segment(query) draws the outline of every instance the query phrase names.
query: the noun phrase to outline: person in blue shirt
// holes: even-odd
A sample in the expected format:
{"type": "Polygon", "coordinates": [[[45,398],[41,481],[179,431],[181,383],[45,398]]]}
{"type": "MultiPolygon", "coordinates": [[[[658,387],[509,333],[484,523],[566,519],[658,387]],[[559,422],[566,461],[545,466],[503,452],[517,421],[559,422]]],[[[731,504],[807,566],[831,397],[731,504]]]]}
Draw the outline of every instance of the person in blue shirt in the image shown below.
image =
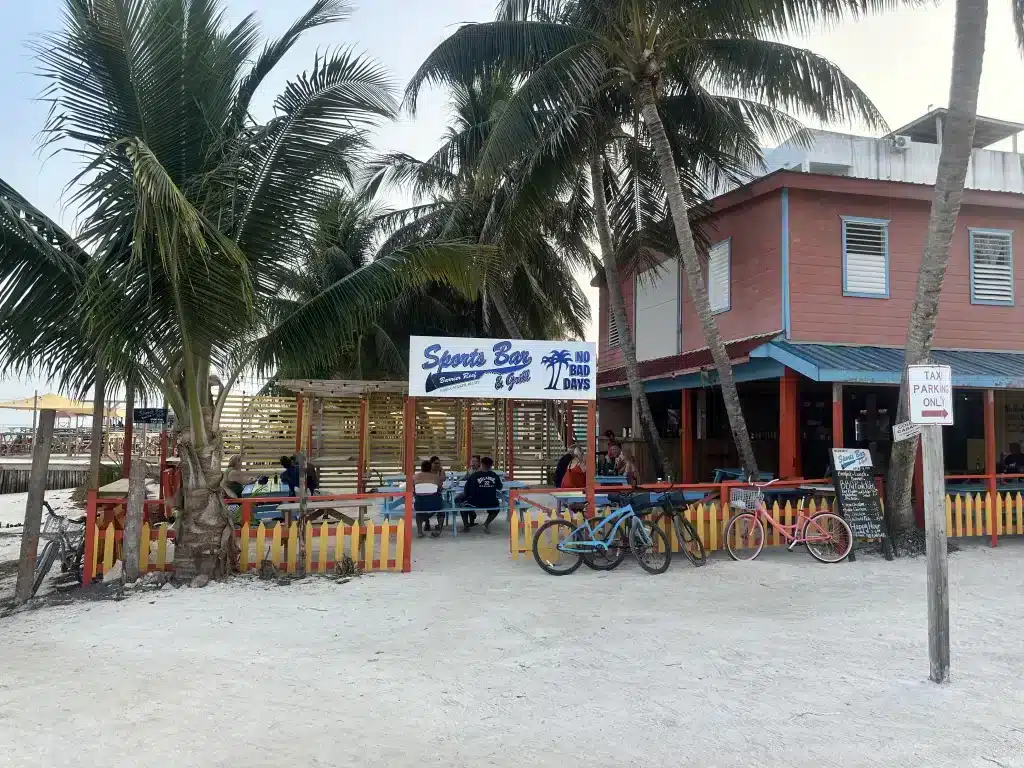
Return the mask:
{"type": "MultiPolygon", "coordinates": [[[[464,492],[460,494],[461,503],[469,507],[475,507],[489,510],[484,525],[484,533],[490,533],[489,526],[497,516],[500,503],[498,492],[502,489],[502,482],[500,476],[493,471],[493,458],[484,455],[481,459],[481,469],[471,475],[466,482],[464,492]]],[[[465,531],[476,525],[475,512],[467,511],[461,513],[465,531]]]]}

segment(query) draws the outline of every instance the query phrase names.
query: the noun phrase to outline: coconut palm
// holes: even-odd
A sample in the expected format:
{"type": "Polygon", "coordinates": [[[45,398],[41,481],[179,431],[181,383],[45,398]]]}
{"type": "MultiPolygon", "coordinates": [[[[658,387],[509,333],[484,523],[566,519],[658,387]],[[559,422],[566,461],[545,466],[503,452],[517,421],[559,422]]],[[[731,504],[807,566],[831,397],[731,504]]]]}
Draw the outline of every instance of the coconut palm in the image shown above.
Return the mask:
{"type": "Polygon", "coordinates": [[[254,16],[228,28],[221,0],[64,0],[64,29],[42,40],[36,51],[53,108],[45,132],[52,145],[77,153],[88,164],[72,184],[82,226],[79,242],[89,242],[94,259],[82,294],[91,335],[103,342],[107,360],[140,359],[146,383],[162,392],[179,419],[183,482],[175,567],[185,579],[196,572],[218,576],[232,569],[231,520],[220,493],[220,419],[230,389],[244,370],[266,373],[280,366],[317,366],[335,361],[334,346],[348,343],[385,305],[408,288],[433,279],[474,295],[475,275],[490,265],[473,266],[483,249],[458,243],[411,244],[350,273],[298,306],[282,296],[307,252],[314,208],[334,189],[349,182],[366,148],[366,129],[396,113],[390,77],[378,64],[347,49],[317,55],[311,68],[289,82],[274,102],[274,116],[262,123],[251,115],[253,100],[263,82],[306,30],[344,19],[350,8],[344,0],[317,0],[281,38],[262,45],[254,16]]]}
{"type": "Polygon", "coordinates": [[[383,185],[401,188],[420,200],[416,225],[447,236],[457,234],[500,247],[503,257],[500,266],[484,277],[484,319],[488,323],[492,312],[497,315],[505,334],[513,338],[536,337],[583,336],[590,312],[587,302],[573,274],[590,266],[592,255],[586,241],[590,228],[586,207],[579,205],[573,189],[539,176],[527,176],[519,166],[511,162],[500,174],[480,175],[479,161],[494,123],[499,119],[514,91],[512,76],[499,70],[451,84],[449,109],[451,117],[440,147],[424,161],[402,153],[388,153],[372,161],[367,189],[372,194],[383,185]]]}
{"type": "MultiPolygon", "coordinates": [[[[704,272],[696,248],[680,176],[697,173],[695,168],[677,168],[665,117],[670,102],[690,115],[684,126],[691,138],[726,134],[736,115],[757,126],[779,126],[782,116],[776,108],[810,114],[822,122],[860,120],[876,127],[884,122],[866,95],[832,63],[807,50],[777,42],[772,39],[807,30],[812,25],[895,5],[895,0],[768,0],[756,3],[728,0],[712,3],[680,0],[504,0],[496,22],[465,25],[434,50],[407,86],[406,101],[414,101],[423,83],[464,80],[473,73],[500,66],[523,74],[525,81],[517,93],[518,106],[508,105],[505,113],[527,115],[541,105],[549,109],[575,111],[618,93],[629,93],[631,111],[641,116],[656,157],[689,290],[720,378],[723,397],[740,458],[748,473],[757,470],[725,345],[709,305],[704,272]]],[[[641,389],[628,343],[624,350],[631,390],[641,389]]],[[[621,321],[626,316],[610,276],[609,289],[613,315],[621,321]]],[[[602,255],[606,257],[612,245],[603,237],[602,255]]],[[[599,182],[595,180],[595,207],[599,209],[599,182]]],[[[513,153],[516,149],[506,141],[502,153],[513,153]]],[[[593,166],[599,162],[592,149],[593,166]]]]}
{"type": "MultiPolygon", "coordinates": [[[[940,297],[952,238],[960,209],[973,143],[986,34],[987,0],[958,0],[956,11],[949,107],[943,131],[941,148],[925,246],[918,276],[915,300],[911,310],[905,347],[905,366],[928,362],[938,315],[940,297]]],[[[917,437],[894,444],[890,459],[888,490],[889,519],[893,529],[911,529],[914,523],[911,501],[912,476],[917,444],[917,437]]],[[[1024,51],[1024,2],[1014,2],[1013,12],[1019,47],[1024,51]]],[[[902,378],[897,418],[898,423],[907,419],[907,383],[905,372],[902,378]]]]}

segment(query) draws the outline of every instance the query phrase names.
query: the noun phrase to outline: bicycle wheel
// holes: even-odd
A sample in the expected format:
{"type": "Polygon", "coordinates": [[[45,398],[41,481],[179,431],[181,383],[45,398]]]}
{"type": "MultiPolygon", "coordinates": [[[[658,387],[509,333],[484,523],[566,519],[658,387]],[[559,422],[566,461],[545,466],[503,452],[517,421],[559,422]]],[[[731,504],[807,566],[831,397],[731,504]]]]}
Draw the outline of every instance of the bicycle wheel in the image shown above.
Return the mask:
{"type": "Polygon", "coordinates": [[[697,568],[707,564],[706,552],[702,541],[694,525],[682,513],[677,511],[674,515],[674,527],[678,545],[680,549],[690,562],[697,568]]]}
{"type": "Polygon", "coordinates": [[[56,542],[52,541],[48,541],[37,559],[32,590],[34,596],[42,584],[45,578],[49,573],[56,559],[58,552],[58,547],[56,542]]]}
{"type": "Polygon", "coordinates": [[[752,560],[758,556],[764,545],[765,533],[763,523],[754,513],[745,512],[731,518],[725,530],[724,537],[727,551],[732,559],[738,561],[747,561],[752,560]]]}
{"type": "Polygon", "coordinates": [[[809,553],[817,560],[824,563],[838,563],[847,557],[852,549],[853,541],[852,531],[846,521],[838,515],[830,512],[821,512],[810,518],[804,528],[805,545],[809,553]]]}
{"type": "MultiPolygon", "coordinates": [[[[615,540],[610,542],[607,550],[594,550],[583,555],[583,561],[589,568],[599,571],[610,571],[621,565],[625,558],[629,548],[624,536],[621,531],[616,533],[615,540]]],[[[612,527],[602,527],[603,519],[599,518],[591,522],[596,531],[595,538],[606,542],[606,537],[611,534],[612,527]]]]}
{"type": "Polygon", "coordinates": [[[533,552],[535,560],[542,569],[552,575],[568,575],[577,570],[583,562],[583,557],[580,553],[566,552],[559,549],[558,545],[573,538],[577,527],[568,521],[560,519],[554,519],[547,522],[539,528],[534,537],[533,544],[533,552]]]}
{"type": "Polygon", "coordinates": [[[668,538],[660,528],[647,521],[635,519],[630,529],[629,538],[631,550],[642,568],[650,574],[663,574],[670,566],[672,553],[668,538]]]}

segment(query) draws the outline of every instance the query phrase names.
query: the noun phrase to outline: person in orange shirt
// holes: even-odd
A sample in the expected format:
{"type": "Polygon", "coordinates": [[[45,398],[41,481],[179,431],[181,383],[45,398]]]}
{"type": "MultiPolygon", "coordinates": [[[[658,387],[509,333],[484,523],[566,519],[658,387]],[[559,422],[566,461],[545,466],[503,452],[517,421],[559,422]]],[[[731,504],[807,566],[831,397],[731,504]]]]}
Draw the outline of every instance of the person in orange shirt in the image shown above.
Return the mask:
{"type": "Polygon", "coordinates": [[[584,450],[579,446],[575,446],[572,450],[572,458],[568,466],[562,479],[561,486],[562,489],[580,489],[586,487],[586,468],[584,458],[584,450]]]}

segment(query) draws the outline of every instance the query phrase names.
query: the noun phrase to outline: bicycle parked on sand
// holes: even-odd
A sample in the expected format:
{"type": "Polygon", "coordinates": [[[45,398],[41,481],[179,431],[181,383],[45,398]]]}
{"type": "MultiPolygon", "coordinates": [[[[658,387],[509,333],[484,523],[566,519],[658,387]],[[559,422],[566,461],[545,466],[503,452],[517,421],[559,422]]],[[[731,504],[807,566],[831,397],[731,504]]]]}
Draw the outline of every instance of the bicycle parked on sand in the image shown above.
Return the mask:
{"type": "Polygon", "coordinates": [[[823,563],[839,563],[848,556],[853,546],[853,534],[847,522],[840,515],[827,511],[819,512],[809,517],[804,514],[801,506],[797,511],[797,520],[791,525],[784,525],[776,521],[768,511],[764,499],[763,489],[777,481],[755,484],[750,488],[730,489],[730,507],[741,512],[730,519],[724,534],[726,549],[733,560],[754,560],[764,547],[765,531],[764,520],[788,541],[789,550],[800,544],[804,544],[811,556],[823,563]]]}
{"type": "Polygon", "coordinates": [[[567,575],[573,573],[584,563],[596,570],[611,570],[620,565],[628,550],[632,552],[643,569],[652,574],[664,573],[670,566],[672,553],[668,538],[663,531],[651,522],[643,519],[629,502],[630,495],[609,495],[609,502],[621,505],[608,516],[585,521],[578,526],[566,519],[556,518],[548,521],[538,529],[533,541],[533,556],[541,568],[551,575],[567,575]]]}
{"type": "Polygon", "coordinates": [[[56,514],[45,499],[42,503],[47,513],[39,538],[48,540],[36,560],[32,592],[34,596],[57,560],[60,560],[62,574],[72,574],[79,584],[82,579],[82,565],[84,553],[85,533],[85,517],[73,519],[56,514]]]}

